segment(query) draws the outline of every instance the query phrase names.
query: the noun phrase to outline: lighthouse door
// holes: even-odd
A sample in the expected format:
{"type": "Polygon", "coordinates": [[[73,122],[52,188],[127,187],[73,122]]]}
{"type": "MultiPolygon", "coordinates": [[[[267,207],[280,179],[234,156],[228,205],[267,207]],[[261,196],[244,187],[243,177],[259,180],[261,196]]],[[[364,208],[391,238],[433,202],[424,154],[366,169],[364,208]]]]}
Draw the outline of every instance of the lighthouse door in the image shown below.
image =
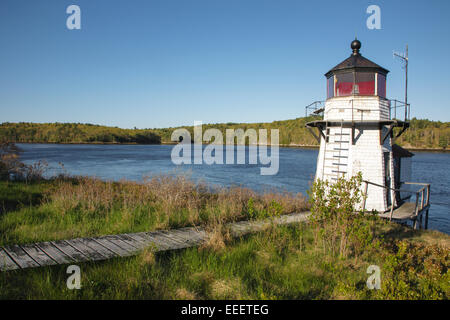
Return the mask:
{"type": "MultiPolygon", "coordinates": [[[[383,153],[384,157],[383,156],[385,171],[384,169],[385,175],[385,186],[390,188],[391,187],[391,183],[390,164],[390,154],[389,152],[385,152],[383,153]]],[[[387,188],[386,187],[385,192],[386,192],[387,206],[391,206],[392,202],[391,195],[391,190],[387,188]]]]}

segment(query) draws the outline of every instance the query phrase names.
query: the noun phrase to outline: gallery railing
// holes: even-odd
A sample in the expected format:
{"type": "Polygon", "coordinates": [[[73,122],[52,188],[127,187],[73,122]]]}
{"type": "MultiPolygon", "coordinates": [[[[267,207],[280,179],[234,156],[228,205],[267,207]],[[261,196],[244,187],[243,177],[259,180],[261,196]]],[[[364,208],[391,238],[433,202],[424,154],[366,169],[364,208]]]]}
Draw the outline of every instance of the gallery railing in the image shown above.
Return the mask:
{"type": "Polygon", "coordinates": [[[397,119],[397,114],[399,117],[403,116],[404,118],[403,122],[409,122],[410,120],[410,103],[406,104],[406,103],[395,99],[391,99],[390,102],[390,118],[393,119],[397,119]]]}

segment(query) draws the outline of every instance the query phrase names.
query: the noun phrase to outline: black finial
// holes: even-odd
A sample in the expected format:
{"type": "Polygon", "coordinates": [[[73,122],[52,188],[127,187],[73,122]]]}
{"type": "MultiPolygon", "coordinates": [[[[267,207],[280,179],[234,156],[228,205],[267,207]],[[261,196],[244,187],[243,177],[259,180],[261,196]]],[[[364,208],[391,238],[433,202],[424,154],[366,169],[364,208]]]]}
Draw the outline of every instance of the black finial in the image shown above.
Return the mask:
{"type": "Polygon", "coordinates": [[[351,48],[353,51],[353,55],[358,55],[360,54],[359,51],[361,47],[361,42],[355,38],[354,42],[353,40],[351,44],[351,48]]]}

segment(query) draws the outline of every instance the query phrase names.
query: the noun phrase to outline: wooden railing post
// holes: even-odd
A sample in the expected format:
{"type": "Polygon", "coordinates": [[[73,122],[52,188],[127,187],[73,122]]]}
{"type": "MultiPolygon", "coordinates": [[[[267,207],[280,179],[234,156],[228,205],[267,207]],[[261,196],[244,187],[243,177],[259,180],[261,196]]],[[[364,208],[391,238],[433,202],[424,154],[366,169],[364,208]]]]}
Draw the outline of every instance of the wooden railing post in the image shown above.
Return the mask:
{"type": "Polygon", "coordinates": [[[425,229],[428,229],[428,223],[429,207],[430,191],[430,184],[428,184],[427,187],[427,193],[426,204],[427,208],[425,214],[425,229]]]}
{"type": "Polygon", "coordinates": [[[415,217],[413,227],[416,231],[417,229],[417,225],[418,223],[417,218],[418,214],[419,210],[418,212],[419,198],[419,192],[416,192],[416,196],[415,211],[415,217]]]}
{"type": "Polygon", "coordinates": [[[420,216],[420,228],[422,229],[423,216],[424,212],[423,211],[424,209],[427,204],[425,202],[425,190],[428,188],[424,187],[423,187],[421,191],[421,201],[420,216]]]}
{"type": "Polygon", "coordinates": [[[365,189],[363,199],[363,205],[362,212],[365,212],[366,203],[368,188],[368,183],[369,182],[365,181],[365,189]]]}
{"type": "Polygon", "coordinates": [[[391,205],[390,216],[389,221],[393,221],[392,220],[394,209],[394,205],[393,204],[391,205]]]}
{"type": "Polygon", "coordinates": [[[425,188],[422,188],[421,193],[421,206],[420,210],[423,210],[424,206],[424,202],[425,200],[424,196],[425,188]]]}

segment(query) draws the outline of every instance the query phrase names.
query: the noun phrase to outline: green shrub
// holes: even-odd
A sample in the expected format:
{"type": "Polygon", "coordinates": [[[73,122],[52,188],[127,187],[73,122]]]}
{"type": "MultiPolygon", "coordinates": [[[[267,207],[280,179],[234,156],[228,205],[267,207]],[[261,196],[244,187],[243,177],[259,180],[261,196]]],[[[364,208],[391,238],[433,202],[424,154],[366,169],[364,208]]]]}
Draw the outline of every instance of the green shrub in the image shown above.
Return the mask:
{"type": "Polygon", "coordinates": [[[382,270],[382,287],[376,294],[376,298],[389,299],[448,299],[450,292],[450,274],[448,268],[450,260],[450,254],[448,249],[436,245],[414,244],[404,240],[394,242],[386,245],[383,251],[383,256],[384,264],[382,270]]]}
{"type": "Polygon", "coordinates": [[[374,247],[379,244],[375,239],[375,226],[374,217],[367,216],[358,209],[362,199],[361,185],[362,181],[362,176],[361,173],[349,179],[340,178],[334,183],[328,181],[316,180],[309,192],[311,207],[310,221],[315,233],[315,240],[317,244],[321,244],[325,252],[329,252],[334,255],[338,254],[341,257],[346,257],[352,253],[356,256],[360,255],[366,250],[374,247]]]}

